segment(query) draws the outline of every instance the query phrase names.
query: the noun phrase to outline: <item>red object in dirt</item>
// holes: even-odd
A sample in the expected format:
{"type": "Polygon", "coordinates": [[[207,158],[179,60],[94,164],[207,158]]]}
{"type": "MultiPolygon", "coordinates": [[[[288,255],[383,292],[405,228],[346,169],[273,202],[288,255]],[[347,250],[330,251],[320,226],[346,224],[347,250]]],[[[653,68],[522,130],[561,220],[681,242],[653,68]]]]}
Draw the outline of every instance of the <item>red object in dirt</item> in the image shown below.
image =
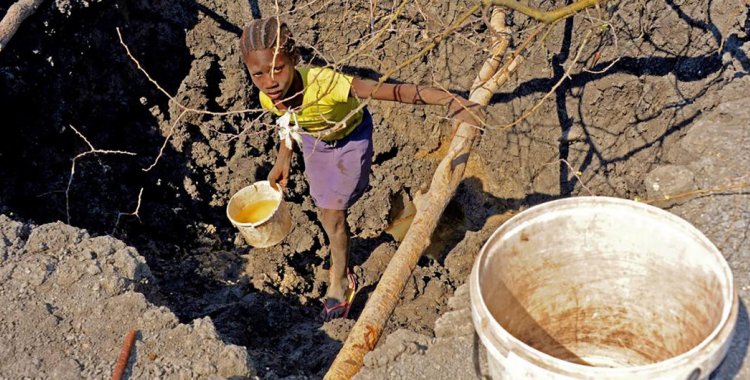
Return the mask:
{"type": "Polygon", "coordinates": [[[129,360],[130,353],[134,344],[137,334],[137,330],[130,330],[126,336],[124,344],[122,349],[118,357],[112,376],[112,380],[118,380],[122,379],[126,367],[129,360]]]}

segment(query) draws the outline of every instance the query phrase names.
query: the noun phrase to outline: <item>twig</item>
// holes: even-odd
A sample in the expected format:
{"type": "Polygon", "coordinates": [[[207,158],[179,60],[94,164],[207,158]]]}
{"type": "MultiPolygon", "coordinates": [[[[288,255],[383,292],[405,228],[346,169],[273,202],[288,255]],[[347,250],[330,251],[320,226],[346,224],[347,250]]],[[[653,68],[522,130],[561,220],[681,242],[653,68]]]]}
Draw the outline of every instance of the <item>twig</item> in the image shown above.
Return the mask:
{"type": "MultiPolygon", "coordinates": [[[[612,35],[615,52],[619,50],[619,45],[616,31],[614,26],[611,22],[594,18],[590,16],[589,18],[599,22],[601,22],[600,28],[606,27],[612,35]]],[[[606,67],[601,70],[591,70],[584,67],[582,71],[594,74],[602,74],[610,70],[622,57],[620,54],[615,59],[610,62],[606,67]]],[[[596,65],[596,61],[591,64],[591,68],[596,65]]]]}
{"type": "Polygon", "coordinates": [[[530,33],[524,41],[506,61],[503,67],[496,72],[489,80],[493,84],[494,88],[493,92],[505,84],[510,77],[516,70],[524,60],[522,53],[526,51],[531,43],[533,41],[538,37],[543,28],[538,28],[530,33]]]}
{"type": "Polygon", "coordinates": [[[177,101],[175,97],[168,93],[158,82],[154,80],[142,66],[138,60],[132,55],[128,46],[125,44],[118,26],[116,29],[121,45],[125,48],[127,56],[136,64],[138,70],[142,72],[153,85],[162,93],[169,98],[169,101],[173,102],[182,109],[199,114],[218,116],[224,116],[254,112],[266,112],[262,109],[246,109],[230,111],[215,112],[188,107],[177,101]]]}
{"type": "Polygon", "coordinates": [[[119,224],[119,222],[122,216],[134,216],[140,221],[139,211],[141,204],[141,200],[143,192],[143,186],[139,191],[137,203],[136,207],[134,211],[130,213],[118,212],[115,224],[112,231],[110,235],[114,235],[119,224]]]}
{"type": "Polygon", "coordinates": [[[147,172],[154,168],[157,164],[159,160],[162,156],[167,144],[174,132],[178,123],[183,116],[189,111],[184,109],[173,122],[167,135],[165,138],[157,156],[154,160],[152,164],[146,168],[142,168],[142,171],[147,172]]]}
{"type": "MultiPolygon", "coordinates": [[[[280,11],[279,7],[278,0],[275,0],[274,5],[275,3],[276,32],[276,36],[274,49],[272,62],[274,66],[276,61],[278,54],[280,50],[281,28],[280,11]]],[[[274,70],[270,70],[270,74],[272,81],[274,78],[274,70]]]]}
{"type": "Polygon", "coordinates": [[[190,112],[203,115],[220,116],[225,116],[255,112],[261,112],[260,117],[268,112],[262,109],[246,109],[231,111],[215,112],[188,107],[179,102],[156,81],[150,75],[143,67],[137,59],[133,56],[123,38],[119,28],[115,28],[120,42],[129,58],[134,62],[138,70],[142,72],[151,83],[162,93],[167,97],[169,101],[177,105],[182,111],[174,121],[166,138],[159,151],[159,153],[153,163],[148,167],[142,170],[147,172],[155,167],[163,153],[166,146],[178,125],[178,123],[186,113],[190,112]]]}
{"type": "Polygon", "coordinates": [[[126,151],[114,150],[105,150],[97,149],[89,142],[87,138],[74,127],[71,124],[70,127],[79,137],[83,139],[90,149],[90,150],[79,154],[72,159],[72,164],[67,186],[65,191],[66,207],[66,213],[67,223],[71,224],[70,213],[69,194],[75,172],[76,162],[83,157],[94,154],[118,154],[136,156],[136,153],[126,151]]]}
{"type": "Polygon", "coordinates": [[[483,0],[482,3],[486,5],[491,5],[503,6],[519,12],[545,24],[549,24],[566,17],[571,16],[585,9],[612,0],[579,0],[562,7],[548,11],[543,11],[537,8],[531,7],[517,0],[483,0]]]}
{"type": "Polygon", "coordinates": [[[544,164],[545,166],[553,164],[557,162],[561,162],[565,164],[571,171],[583,188],[587,191],[589,195],[593,196],[597,196],[596,195],[590,188],[586,186],[581,177],[582,173],[578,170],[574,169],[568,161],[564,159],[558,159],[560,160],[550,162],[546,164],[544,164]]]}
{"type": "Polygon", "coordinates": [[[558,82],[553,86],[551,90],[547,93],[529,110],[520,117],[511,123],[500,127],[500,129],[507,129],[519,124],[533,114],[559,87],[565,80],[570,78],[570,74],[578,61],[583,50],[587,43],[592,32],[590,29],[586,34],[572,62],[558,82]]]}
{"type": "Polygon", "coordinates": [[[663,201],[670,201],[687,200],[703,196],[718,194],[742,194],[750,190],[750,183],[735,183],[731,184],[707,189],[702,189],[667,195],[661,197],[648,199],[642,199],[637,197],[633,200],[640,202],[651,204],[657,204],[663,201]]]}

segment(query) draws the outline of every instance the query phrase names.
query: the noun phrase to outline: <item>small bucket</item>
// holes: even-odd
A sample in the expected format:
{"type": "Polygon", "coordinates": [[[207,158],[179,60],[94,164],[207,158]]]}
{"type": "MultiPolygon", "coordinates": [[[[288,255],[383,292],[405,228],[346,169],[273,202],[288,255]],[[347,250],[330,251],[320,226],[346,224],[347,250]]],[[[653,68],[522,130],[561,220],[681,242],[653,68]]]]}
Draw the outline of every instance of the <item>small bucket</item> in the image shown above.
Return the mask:
{"type": "Polygon", "coordinates": [[[473,323],[487,352],[490,374],[493,379],[707,379],[726,354],[736,325],[739,303],[730,268],[720,252],[705,236],[683,219],[655,207],[627,200],[603,197],[576,197],[544,203],[520,213],[498,228],[482,248],[476,260],[469,280],[473,323]]]}
{"type": "Polygon", "coordinates": [[[240,232],[249,245],[259,248],[272,246],[282,241],[290,231],[292,226],[290,213],[280,191],[273,188],[268,181],[259,181],[240,190],[231,197],[227,206],[226,212],[229,219],[240,232]]]}

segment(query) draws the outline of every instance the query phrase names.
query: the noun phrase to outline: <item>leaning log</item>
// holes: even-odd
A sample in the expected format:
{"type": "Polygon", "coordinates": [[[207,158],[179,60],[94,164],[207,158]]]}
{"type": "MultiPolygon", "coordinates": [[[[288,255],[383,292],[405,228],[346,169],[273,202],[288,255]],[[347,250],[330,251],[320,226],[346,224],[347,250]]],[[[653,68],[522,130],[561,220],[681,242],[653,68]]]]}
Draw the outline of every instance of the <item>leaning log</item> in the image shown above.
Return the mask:
{"type": "MultiPolygon", "coordinates": [[[[476,135],[476,127],[461,122],[451,141],[448,152],[439,165],[433,177],[429,191],[425,195],[415,196],[416,215],[406,235],[382,276],[359,318],[351,330],[345,343],[326,375],[324,379],[349,379],[355,375],[361,367],[366,353],[374,348],[382,332],[384,326],[394,309],[407,282],[420,257],[430,243],[430,238],[442,214],[462,179],[470,151],[476,135]]],[[[469,100],[479,104],[487,105],[501,82],[496,76],[503,60],[503,56],[509,44],[505,22],[505,12],[495,9],[490,22],[493,29],[495,42],[492,55],[484,64],[474,82],[469,100]]]]}

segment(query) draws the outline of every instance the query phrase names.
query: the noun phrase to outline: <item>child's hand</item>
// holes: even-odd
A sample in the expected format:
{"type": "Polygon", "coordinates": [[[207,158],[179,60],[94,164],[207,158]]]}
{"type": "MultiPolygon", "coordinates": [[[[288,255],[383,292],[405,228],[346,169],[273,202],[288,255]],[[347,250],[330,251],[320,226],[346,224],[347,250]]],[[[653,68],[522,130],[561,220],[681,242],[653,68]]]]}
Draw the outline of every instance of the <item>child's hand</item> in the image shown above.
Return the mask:
{"type": "Polygon", "coordinates": [[[458,97],[454,97],[449,104],[449,112],[448,117],[463,122],[467,123],[480,128],[484,126],[485,116],[483,108],[480,104],[458,97]]]}
{"type": "Polygon", "coordinates": [[[281,191],[285,190],[287,186],[290,175],[291,159],[291,150],[285,148],[282,143],[275,163],[268,176],[268,181],[272,187],[281,191]]]}
{"type": "Polygon", "coordinates": [[[268,176],[268,180],[271,186],[275,189],[282,191],[286,189],[288,182],[290,170],[290,165],[277,162],[271,170],[268,176]]]}

